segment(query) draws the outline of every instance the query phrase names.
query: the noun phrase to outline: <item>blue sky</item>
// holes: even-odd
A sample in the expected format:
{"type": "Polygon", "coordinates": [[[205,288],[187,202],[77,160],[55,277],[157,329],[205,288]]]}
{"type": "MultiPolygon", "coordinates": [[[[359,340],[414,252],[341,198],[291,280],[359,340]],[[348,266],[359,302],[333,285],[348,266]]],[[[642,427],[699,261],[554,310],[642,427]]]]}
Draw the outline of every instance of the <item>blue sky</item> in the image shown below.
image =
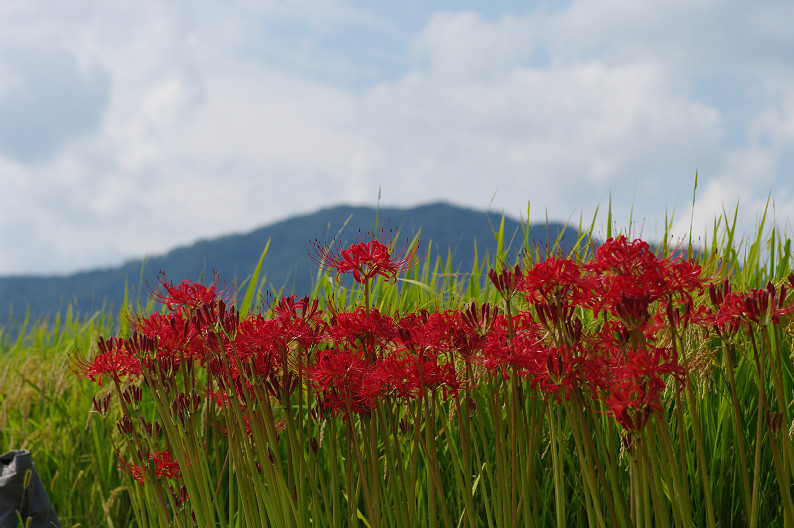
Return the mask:
{"type": "Polygon", "coordinates": [[[273,221],[340,203],[376,205],[379,189],[383,206],[410,206],[441,200],[482,210],[502,211],[534,221],[591,219],[598,206],[605,212],[610,197],[618,226],[627,227],[632,210],[636,235],[658,238],[666,215],[673,215],[675,233],[687,233],[691,217],[696,236],[706,233],[720,214],[738,205],[740,229],[752,229],[770,196],[770,213],[785,230],[794,211],[794,36],[794,4],[786,1],[682,0],[588,0],[568,2],[376,2],[331,0],[192,2],[128,1],[107,2],[4,0],[0,12],[0,274],[61,273],[111,265],[207,237],[250,230],[273,221]],[[692,196],[696,170],[699,182],[693,211],[692,196]]]}

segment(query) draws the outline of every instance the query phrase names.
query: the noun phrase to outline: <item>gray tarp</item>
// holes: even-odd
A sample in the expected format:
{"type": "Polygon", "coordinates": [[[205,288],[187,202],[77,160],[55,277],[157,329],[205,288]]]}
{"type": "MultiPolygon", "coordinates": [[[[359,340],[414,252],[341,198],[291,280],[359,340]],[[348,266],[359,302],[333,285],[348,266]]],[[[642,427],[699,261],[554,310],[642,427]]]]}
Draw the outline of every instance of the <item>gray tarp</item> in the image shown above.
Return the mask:
{"type": "Polygon", "coordinates": [[[13,450],[0,456],[0,528],[14,528],[25,525],[28,519],[31,518],[30,528],[49,528],[61,526],[44,487],[35,469],[31,454],[28,450],[13,450]]]}

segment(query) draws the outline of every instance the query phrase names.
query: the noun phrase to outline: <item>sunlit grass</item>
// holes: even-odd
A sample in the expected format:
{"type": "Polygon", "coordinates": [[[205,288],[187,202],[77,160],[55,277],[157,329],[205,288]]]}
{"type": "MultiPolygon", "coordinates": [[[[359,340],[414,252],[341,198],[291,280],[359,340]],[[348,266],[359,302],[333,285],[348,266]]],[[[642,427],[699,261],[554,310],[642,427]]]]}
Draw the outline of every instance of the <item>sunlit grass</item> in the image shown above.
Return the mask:
{"type": "MultiPolygon", "coordinates": [[[[185,485],[197,525],[249,526],[267,522],[274,526],[532,526],[665,526],[790,525],[794,521],[790,486],[794,479],[789,406],[794,387],[791,354],[792,323],[789,318],[726,337],[685,330],[671,336],[681,353],[704,364],[676,390],[672,383],[666,388],[664,421],[653,420],[627,444],[625,434],[605,408],[594,408],[581,393],[561,402],[534,392],[515,375],[482,377],[477,387],[452,399],[430,389],[408,406],[381,406],[370,414],[318,418],[314,391],[254,392],[262,415],[249,415],[251,402],[218,409],[204,401],[180,426],[171,406],[174,393],[219,387],[206,372],[180,375],[168,395],[146,394],[136,410],[125,410],[109,377],[100,388],[70,372],[70,356],[95,357],[99,337],[128,336],[132,319],[102,311],[83,321],[70,311],[50,321],[26,321],[14,338],[0,333],[0,445],[31,450],[39,473],[64,526],[159,526],[166,521],[189,527],[194,522],[186,508],[171,510],[180,485],[185,485]],[[142,487],[119,467],[119,457],[135,458],[131,436],[122,434],[115,424],[125,415],[163,423],[164,436],[183,468],[180,481],[146,480],[142,487]],[[114,400],[103,419],[94,409],[92,397],[111,393],[114,400]]],[[[421,248],[415,264],[393,281],[375,280],[367,292],[361,284],[334,281],[335,274],[318,270],[313,296],[325,312],[345,312],[366,303],[383,314],[431,313],[492,305],[504,314],[536,308],[505,297],[487,277],[490,269],[501,274],[517,263],[526,269],[548,257],[591,258],[599,243],[593,236],[596,215],[589,225],[579,225],[580,240],[568,245],[537,246],[520,234],[509,234],[496,222],[497,255],[476,255],[472,270],[455,269],[451,254],[416,235],[406,248],[421,248]],[[519,262],[508,262],[519,244],[528,250],[519,262]]],[[[737,238],[735,213],[717,219],[704,247],[665,237],[658,256],[692,253],[716,286],[728,277],[735,293],[765,288],[771,282],[790,304],[782,288],[790,272],[791,240],[762,218],[752,239],[737,238]]],[[[267,249],[238,294],[240,319],[257,312],[272,318],[272,304],[259,300],[267,290],[282,290],[260,274],[267,249]]],[[[577,315],[587,329],[601,325],[600,319],[583,311],[577,315]]],[[[172,381],[158,380],[153,372],[143,386],[165,388],[172,381]]],[[[629,229],[615,230],[608,210],[609,236],[632,235],[629,229]]],[[[136,309],[151,314],[152,305],[136,309]]]]}

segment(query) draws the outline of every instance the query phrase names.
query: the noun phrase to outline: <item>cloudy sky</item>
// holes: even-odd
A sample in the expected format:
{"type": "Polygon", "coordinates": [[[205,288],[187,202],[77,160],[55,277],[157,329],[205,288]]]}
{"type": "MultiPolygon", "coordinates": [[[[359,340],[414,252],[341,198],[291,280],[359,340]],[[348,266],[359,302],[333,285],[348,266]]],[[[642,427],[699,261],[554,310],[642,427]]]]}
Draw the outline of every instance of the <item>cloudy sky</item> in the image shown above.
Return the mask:
{"type": "Polygon", "coordinates": [[[207,237],[245,231],[294,215],[341,203],[375,205],[380,188],[382,205],[410,206],[439,200],[483,210],[499,211],[533,220],[591,219],[598,205],[604,212],[611,197],[618,225],[627,226],[630,212],[646,239],[659,234],[666,214],[674,214],[677,231],[686,231],[693,215],[696,234],[704,233],[722,211],[738,206],[741,226],[753,226],[771,194],[780,227],[788,227],[794,204],[794,5],[791,1],[697,0],[600,0],[527,2],[310,0],[210,1],[96,1],[3,0],[0,4],[0,273],[59,273],[110,265],[207,237]],[[696,170],[698,185],[694,213],[691,207],[696,170]]]}

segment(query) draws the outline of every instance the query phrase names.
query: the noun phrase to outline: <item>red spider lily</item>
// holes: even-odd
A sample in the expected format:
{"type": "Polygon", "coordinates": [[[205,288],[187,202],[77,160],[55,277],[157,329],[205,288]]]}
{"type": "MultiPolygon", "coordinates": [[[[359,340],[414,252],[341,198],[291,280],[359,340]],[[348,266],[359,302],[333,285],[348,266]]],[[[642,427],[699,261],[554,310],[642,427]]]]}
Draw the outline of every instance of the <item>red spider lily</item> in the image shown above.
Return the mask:
{"type": "Polygon", "coordinates": [[[717,310],[712,321],[712,328],[720,335],[729,335],[735,332],[742,326],[749,323],[753,323],[763,326],[779,323],[780,319],[794,313],[794,301],[787,299],[787,290],[784,284],[778,290],[770,281],[765,289],[754,289],[744,293],[730,291],[730,285],[726,280],[722,285],[710,287],[709,293],[712,303],[716,305],[717,310]]]}
{"type": "Polygon", "coordinates": [[[281,297],[273,307],[274,314],[279,317],[287,317],[291,319],[300,319],[320,325],[323,321],[323,311],[319,309],[319,302],[317,298],[312,300],[305,296],[296,301],[296,295],[286,297],[281,297]]]}
{"type": "Polygon", "coordinates": [[[399,253],[405,253],[401,258],[392,255],[388,246],[375,239],[373,233],[365,233],[362,238],[367,239],[353,244],[343,251],[338,241],[335,245],[323,245],[316,239],[313,245],[315,255],[310,255],[313,261],[319,266],[336,272],[336,281],[344,273],[352,273],[355,281],[362,284],[366,283],[378,275],[383,276],[387,281],[392,280],[396,282],[397,274],[408,269],[413,265],[418,246],[406,250],[405,245],[399,253]]]}
{"type": "Polygon", "coordinates": [[[517,288],[526,294],[527,300],[533,303],[540,302],[558,305],[564,305],[583,306],[589,299],[592,286],[591,278],[584,273],[584,268],[574,260],[566,259],[549,258],[536,264],[526,272],[517,288]]]}
{"type": "MultiPolygon", "coordinates": [[[[258,365],[273,362],[280,363],[281,357],[293,339],[290,326],[285,327],[280,320],[272,319],[267,319],[258,314],[241,321],[234,339],[234,351],[228,349],[229,359],[236,363],[243,363],[251,361],[258,365]]],[[[257,374],[269,375],[269,366],[266,370],[257,370],[257,374]]]]}
{"type": "Polygon", "coordinates": [[[538,390],[545,395],[553,395],[559,401],[561,397],[568,399],[572,390],[595,393],[607,384],[608,365],[602,351],[603,347],[597,337],[585,332],[579,319],[573,318],[563,324],[568,337],[563,339],[543,331],[544,326],[523,324],[526,330],[518,331],[512,345],[514,350],[522,356],[522,369],[518,373],[529,380],[532,388],[538,390]]]}
{"type": "Polygon", "coordinates": [[[740,310],[735,312],[734,308],[741,303],[741,295],[731,293],[731,282],[726,278],[720,283],[714,283],[709,286],[708,291],[711,306],[701,305],[697,307],[693,313],[692,321],[699,326],[709,331],[714,331],[720,338],[725,338],[737,333],[743,323],[738,316],[740,310]]]}
{"type": "Polygon", "coordinates": [[[423,354],[425,355],[411,357],[417,376],[423,386],[435,391],[441,390],[444,400],[450,395],[456,398],[461,385],[453,363],[439,363],[437,355],[431,354],[423,354]]]}
{"type": "Polygon", "coordinates": [[[489,331],[495,320],[499,312],[498,308],[487,303],[484,303],[478,306],[473,300],[468,308],[462,312],[456,311],[451,311],[452,315],[457,314],[466,329],[480,336],[484,335],[489,331]]]}
{"type": "Polygon", "coordinates": [[[716,308],[716,313],[714,314],[713,327],[719,336],[735,334],[748,320],[746,309],[746,305],[744,301],[744,294],[739,292],[730,292],[722,297],[721,302],[716,308]]]}
{"type": "Polygon", "coordinates": [[[544,395],[554,396],[558,402],[563,397],[568,400],[571,391],[575,388],[584,388],[588,380],[585,374],[587,369],[583,368],[587,363],[587,359],[578,346],[573,348],[565,347],[549,347],[544,349],[536,350],[527,363],[527,374],[532,388],[538,390],[544,395]]]}
{"type": "Polygon", "coordinates": [[[213,336],[222,336],[227,339],[232,337],[236,332],[240,319],[240,315],[235,306],[227,304],[223,299],[217,299],[197,305],[193,311],[188,314],[191,323],[198,332],[213,336]]]}
{"type": "Polygon", "coordinates": [[[584,328],[580,318],[577,314],[577,308],[572,305],[562,305],[548,304],[543,302],[539,302],[534,305],[538,321],[543,327],[551,332],[554,337],[553,342],[556,346],[564,344],[570,346],[581,340],[584,328]]]}
{"type": "Polygon", "coordinates": [[[248,383],[257,383],[254,378],[262,381],[271,393],[277,397],[291,394],[297,387],[305,369],[306,349],[319,343],[324,334],[312,327],[304,319],[291,319],[287,316],[282,316],[275,319],[266,319],[259,314],[241,321],[237,334],[226,352],[226,358],[220,357],[216,360],[220,363],[217,368],[227,366],[228,370],[224,375],[236,379],[242,372],[248,383]]]}
{"type": "Polygon", "coordinates": [[[296,318],[289,316],[282,316],[276,319],[282,330],[284,336],[290,336],[294,342],[304,349],[307,349],[327,339],[327,324],[323,321],[310,319],[296,318]]]}
{"type": "Polygon", "coordinates": [[[383,315],[376,309],[368,309],[359,307],[350,312],[337,312],[332,315],[328,331],[328,335],[339,348],[357,348],[362,347],[367,350],[368,356],[374,356],[376,348],[384,346],[394,340],[396,336],[396,327],[393,319],[387,315],[383,315]]]}
{"type": "Polygon", "coordinates": [[[509,302],[523,278],[523,272],[519,266],[515,265],[512,269],[507,265],[500,273],[493,269],[489,270],[488,275],[489,278],[499,293],[506,302],[509,302]]]}
{"type": "Polygon", "coordinates": [[[684,329],[691,325],[695,325],[708,330],[715,326],[716,322],[716,317],[713,311],[710,307],[703,304],[694,307],[692,299],[685,299],[671,300],[665,303],[659,303],[657,306],[651,322],[647,325],[645,330],[648,335],[658,335],[658,332],[671,329],[675,330],[684,329]]]}
{"type": "Polygon", "coordinates": [[[415,313],[406,315],[399,321],[397,330],[398,341],[402,344],[401,348],[409,350],[415,353],[422,353],[429,350],[437,353],[443,349],[448,349],[447,339],[448,329],[447,322],[441,314],[435,313],[429,314],[425,309],[415,313]]]}
{"type": "Polygon", "coordinates": [[[375,407],[376,401],[381,395],[398,398],[407,401],[421,396],[421,384],[415,366],[415,362],[410,358],[395,354],[379,359],[372,371],[372,375],[365,378],[361,388],[362,395],[366,400],[368,406],[375,407]]]}
{"type": "Polygon", "coordinates": [[[180,312],[169,314],[155,313],[145,317],[140,317],[132,322],[133,328],[141,335],[157,339],[157,355],[162,356],[166,355],[174,358],[177,364],[191,357],[196,359],[203,360],[203,352],[205,345],[205,339],[184,315],[180,312]]]}
{"type": "Polygon", "coordinates": [[[113,337],[107,340],[100,336],[98,343],[99,353],[91,360],[81,357],[74,357],[70,367],[72,371],[81,376],[97,382],[100,387],[102,383],[102,378],[106,375],[110,375],[117,383],[125,379],[135,380],[140,378],[142,374],[140,361],[129,352],[124,339],[113,337]]]}
{"type": "Polygon", "coordinates": [[[497,312],[488,305],[481,313],[472,303],[467,316],[458,310],[450,310],[428,314],[425,310],[404,316],[397,324],[398,328],[397,349],[409,350],[415,353],[430,351],[439,356],[446,355],[449,361],[453,361],[460,357],[469,360],[482,349],[485,343],[484,334],[493,322],[497,312]]]}
{"type": "Polygon", "coordinates": [[[481,351],[485,343],[485,336],[490,330],[499,312],[497,308],[486,302],[479,306],[473,301],[465,311],[453,310],[446,310],[443,315],[448,331],[448,341],[453,350],[469,364],[481,351]]]}
{"type": "Polygon", "coordinates": [[[400,351],[379,360],[362,382],[360,393],[366,401],[368,406],[374,408],[380,396],[400,398],[405,401],[422,397],[425,389],[441,392],[445,400],[449,395],[456,397],[462,385],[452,363],[439,363],[437,355],[431,354],[416,354],[400,351]]]}
{"type": "Polygon", "coordinates": [[[500,335],[490,334],[482,351],[481,362],[487,371],[494,373],[500,372],[504,379],[510,379],[509,370],[518,375],[526,375],[531,369],[531,364],[536,360],[536,356],[543,349],[543,343],[539,340],[527,339],[517,336],[509,343],[505,333],[500,335]]]}
{"type": "Polygon", "coordinates": [[[695,262],[681,259],[670,261],[665,270],[669,289],[680,294],[700,293],[704,290],[709,278],[704,276],[701,266],[695,262]]]}
{"type": "MultiPolygon", "coordinates": [[[[664,306],[664,311],[667,317],[670,328],[676,329],[686,328],[693,314],[693,304],[691,299],[687,299],[685,302],[675,305],[672,300],[668,301],[664,306]]],[[[661,313],[661,305],[659,310],[661,313]]]]}
{"type": "Polygon", "coordinates": [[[651,298],[649,293],[630,295],[620,292],[620,298],[613,304],[613,312],[628,330],[633,331],[642,331],[645,327],[646,323],[650,320],[650,314],[649,309],[651,302],[651,298]]]}
{"type": "Polygon", "coordinates": [[[163,272],[158,277],[159,285],[166,291],[162,292],[159,288],[150,288],[150,296],[153,300],[162,304],[171,312],[182,312],[186,315],[190,314],[200,306],[221,299],[228,301],[227,292],[218,290],[214,281],[209,287],[199,283],[186,280],[177,285],[167,279],[163,272]]]}
{"type": "Polygon", "coordinates": [[[765,289],[755,289],[745,294],[744,301],[746,308],[746,315],[748,319],[762,326],[766,326],[772,324],[778,324],[781,318],[794,312],[794,302],[787,301],[787,293],[785,285],[781,285],[779,292],[770,280],[765,289]]]}
{"type": "Polygon", "coordinates": [[[677,355],[673,349],[647,346],[643,348],[631,350],[623,359],[623,354],[617,354],[618,364],[611,372],[611,391],[605,403],[621,426],[626,430],[635,432],[642,429],[652,413],[659,415],[663,412],[662,405],[662,394],[667,385],[663,376],[672,376],[683,384],[685,377],[685,369],[677,362],[677,355]]]}
{"type": "Polygon", "coordinates": [[[546,348],[541,332],[541,328],[528,312],[519,312],[513,317],[514,329],[513,341],[508,340],[507,322],[505,316],[500,314],[496,317],[485,339],[481,354],[472,360],[483,365],[486,370],[493,373],[500,372],[505,379],[509,378],[508,370],[510,369],[518,375],[526,375],[532,368],[532,364],[539,359],[535,356],[546,348]]]}
{"type": "Polygon", "coordinates": [[[648,287],[652,286],[650,279],[661,276],[656,256],[645,241],[637,239],[630,242],[622,235],[616,239],[610,238],[596,250],[595,258],[587,267],[598,274],[606,273],[612,276],[623,277],[637,277],[644,276],[649,279],[648,287]]]}
{"type": "Polygon", "coordinates": [[[638,432],[644,427],[652,414],[661,415],[662,409],[659,403],[661,394],[665,386],[661,380],[654,379],[640,381],[637,385],[622,385],[614,389],[607,403],[617,422],[626,430],[632,432],[638,432]]]}
{"type": "Polygon", "coordinates": [[[662,276],[657,257],[652,251],[647,243],[639,239],[630,242],[622,235],[616,239],[610,238],[596,250],[595,259],[587,265],[588,269],[599,274],[606,273],[617,276],[646,277],[649,281],[647,285],[650,289],[653,285],[653,279],[658,279],[662,276]]]}
{"type": "MultiPolygon", "coordinates": [[[[209,336],[204,354],[207,367],[220,385],[244,399],[251,393],[250,383],[253,379],[263,377],[267,380],[281,365],[281,349],[284,345],[280,339],[280,329],[276,323],[257,315],[240,322],[238,329],[233,339],[229,339],[224,336],[209,336]]],[[[216,403],[223,405],[221,401],[215,399],[216,403]]]]}
{"type": "Polygon", "coordinates": [[[372,368],[361,356],[360,352],[347,349],[332,349],[318,352],[315,363],[307,368],[306,375],[311,383],[320,407],[324,412],[332,416],[342,415],[346,420],[350,413],[365,413],[370,410],[368,398],[362,391],[362,387],[367,385],[366,380],[370,373],[372,368]]]}
{"type": "MultiPolygon", "coordinates": [[[[455,373],[453,362],[464,347],[463,356],[470,356],[473,348],[470,338],[464,330],[459,312],[455,318],[452,311],[429,314],[424,310],[402,318],[398,325],[398,337],[394,354],[406,353],[401,356],[404,361],[413,365],[418,384],[433,389],[442,388],[446,397],[448,391],[456,395],[460,384],[455,373]],[[439,363],[439,358],[446,356],[446,362],[439,363]]],[[[475,336],[476,341],[481,341],[480,336],[475,336]]]]}
{"type": "Polygon", "coordinates": [[[702,270],[696,263],[678,258],[659,258],[651,250],[649,245],[640,239],[629,243],[624,235],[616,239],[610,238],[597,250],[595,259],[586,265],[587,271],[594,274],[594,294],[591,301],[591,306],[596,312],[608,311],[625,322],[630,328],[637,329],[650,319],[647,309],[653,303],[673,295],[688,299],[703,290],[706,280],[702,275],[702,270]]]}
{"type": "Polygon", "coordinates": [[[709,292],[709,299],[714,306],[718,306],[724,303],[726,295],[731,294],[731,283],[727,277],[723,279],[722,283],[715,283],[710,285],[708,290],[709,292]]]}
{"type": "MultiPolygon", "coordinates": [[[[176,479],[181,477],[181,471],[178,462],[171,459],[171,452],[168,450],[155,452],[146,456],[151,470],[156,479],[166,478],[167,479],[176,479]]],[[[119,458],[120,463],[119,468],[130,474],[133,479],[137,482],[139,486],[143,486],[148,474],[147,470],[137,465],[128,462],[119,458]]]]}

